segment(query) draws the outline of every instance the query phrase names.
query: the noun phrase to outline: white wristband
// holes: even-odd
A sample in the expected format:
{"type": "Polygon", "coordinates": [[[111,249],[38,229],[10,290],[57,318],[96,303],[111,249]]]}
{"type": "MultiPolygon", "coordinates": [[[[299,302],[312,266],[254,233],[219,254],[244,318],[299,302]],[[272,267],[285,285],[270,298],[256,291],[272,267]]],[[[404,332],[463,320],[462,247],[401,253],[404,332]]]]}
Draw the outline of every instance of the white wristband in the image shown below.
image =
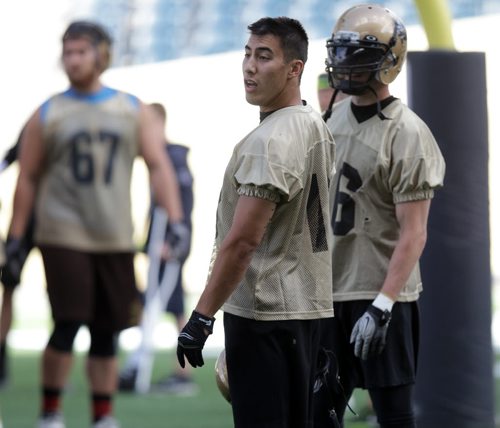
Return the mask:
{"type": "Polygon", "coordinates": [[[379,293],[373,302],[372,305],[383,311],[387,310],[390,312],[395,302],[390,298],[384,294],[383,293],[379,293]]]}

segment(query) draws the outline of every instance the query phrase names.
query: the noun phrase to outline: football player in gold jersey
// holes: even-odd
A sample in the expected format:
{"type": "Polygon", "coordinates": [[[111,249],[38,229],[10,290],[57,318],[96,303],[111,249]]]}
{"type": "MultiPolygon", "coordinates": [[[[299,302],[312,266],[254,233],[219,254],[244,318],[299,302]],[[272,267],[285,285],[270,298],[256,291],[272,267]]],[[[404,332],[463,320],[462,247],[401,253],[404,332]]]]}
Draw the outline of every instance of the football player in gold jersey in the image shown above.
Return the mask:
{"type": "Polygon", "coordinates": [[[260,124],[236,145],[226,170],[218,204],[215,247],[207,284],[191,317],[179,336],[177,352],[182,366],[186,359],[194,367],[203,365],[202,350],[207,337],[212,331],[216,312],[222,307],[224,314],[225,347],[234,427],[312,427],[312,396],[319,341],[319,319],[333,316],[331,294],[331,244],[329,187],[334,161],[334,142],[321,116],[301,100],[300,79],[307,59],[308,39],[306,32],[297,20],[283,17],[261,19],[249,26],[250,33],[243,61],[243,80],[247,102],[260,107],[260,124]]]}
{"type": "MultiPolygon", "coordinates": [[[[334,409],[339,420],[343,419],[346,404],[356,386],[368,389],[380,427],[412,428],[416,426],[412,402],[418,347],[418,298],[422,288],[418,262],[426,242],[427,219],[434,192],[443,185],[445,164],[435,139],[423,121],[398,99],[392,96],[388,85],[396,78],[404,62],[407,49],[407,37],[405,27],[398,17],[381,5],[355,5],[340,16],[327,43],[327,70],[331,84],[351,97],[334,104],[327,122],[337,144],[336,172],[332,186],[335,191],[332,220],[334,238],[332,258],[334,307],[335,317],[325,336],[337,358],[340,380],[344,394],[335,392],[335,382],[331,383],[334,409]]],[[[318,409],[316,426],[332,426],[325,406],[318,409]]]]}
{"type": "Polygon", "coordinates": [[[110,63],[111,38],[101,26],[86,20],[70,23],[62,38],[62,63],[70,83],[69,89],[50,98],[39,107],[28,121],[21,143],[19,176],[14,199],[14,209],[9,235],[11,243],[23,236],[33,205],[36,219],[35,240],[43,256],[49,298],[54,322],[54,329],[42,356],[42,403],[38,428],[64,428],[60,399],[71,368],[73,341],[81,325],[88,325],[91,339],[86,368],[92,397],[93,426],[97,428],[116,428],[118,423],[112,414],[112,399],[117,383],[116,341],[118,332],[137,320],[138,295],[134,275],[130,185],[133,163],[136,155],[142,155],[149,169],[153,188],[158,202],[168,213],[176,238],[171,248],[172,254],[181,257],[189,245],[186,239],[190,234],[182,224],[182,211],[175,174],[163,148],[163,130],[156,126],[150,108],[134,96],[105,86],[101,83],[100,76],[110,63]]]}

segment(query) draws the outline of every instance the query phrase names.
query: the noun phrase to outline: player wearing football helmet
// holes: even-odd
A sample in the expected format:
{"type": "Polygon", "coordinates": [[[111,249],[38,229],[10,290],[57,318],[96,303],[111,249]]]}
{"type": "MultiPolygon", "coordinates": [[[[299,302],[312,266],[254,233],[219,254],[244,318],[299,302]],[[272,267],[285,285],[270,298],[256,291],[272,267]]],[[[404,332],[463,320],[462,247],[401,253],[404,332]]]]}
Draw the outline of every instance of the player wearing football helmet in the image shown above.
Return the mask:
{"type": "Polygon", "coordinates": [[[400,19],[392,12],[383,6],[366,4],[355,6],[342,13],[335,26],[331,37],[326,44],[327,50],[326,69],[330,85],[336,90],[332,97],[327,111],[330,116],[332,106],[338,91],[353,95],[359,95],[367,91],[374,92],[379,84],[387,85],[394,81],[401,70],[406,57],[407,47],[407,36],[405,27],[400,19]]]}
{"type": "Polygon", "coordinates": [[[323,342],[325,347],[336,354],[343,394],[335,394],[329,405],[322,390],[318,391],[315,427],[331,427],[330,411],[332,406],[339,419],[343,419],[347,401],[356,387],[368,389],[380,427],[415,428],[415,421],[412,400],[418,349],[418,300],[422,287],[418,261],[425,245],[428,214],[435,190],[442,186],[445,168],[443,157],[430,130],[418,116],[390,93],[389,85],[400,72],[406,53],[406,32],[402,23],[392,12],[380,5],[360,5],[351,8],[341,15],[327,44],[327,70],[333,87],[352,96],[332,105],[327,124],[336,142],[336,171],[333,179],[334,199],[332,220],[333,232],[332,259],[334,318],[324,322],[323,342]]]}

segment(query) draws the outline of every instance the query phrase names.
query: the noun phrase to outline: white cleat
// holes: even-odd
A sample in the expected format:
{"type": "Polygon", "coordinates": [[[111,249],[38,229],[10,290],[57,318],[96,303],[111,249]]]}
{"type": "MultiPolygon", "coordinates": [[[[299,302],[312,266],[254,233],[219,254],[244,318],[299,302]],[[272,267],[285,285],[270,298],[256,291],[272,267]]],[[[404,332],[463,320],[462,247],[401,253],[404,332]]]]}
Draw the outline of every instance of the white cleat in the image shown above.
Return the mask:
{"type": "Polygon", "coordinates": [[[42,417],[40,417],[37,423],[36,428],[65,428],[65,424],[61,413],[52,413],[52,414],[42,417]]]}
{"type": "Polygon", "coordinates": [[[92,426],[92,428],[120,428],[120,424],[119,423],[114,417],[110,416],[106,416],[95,422],[92,426]]]}

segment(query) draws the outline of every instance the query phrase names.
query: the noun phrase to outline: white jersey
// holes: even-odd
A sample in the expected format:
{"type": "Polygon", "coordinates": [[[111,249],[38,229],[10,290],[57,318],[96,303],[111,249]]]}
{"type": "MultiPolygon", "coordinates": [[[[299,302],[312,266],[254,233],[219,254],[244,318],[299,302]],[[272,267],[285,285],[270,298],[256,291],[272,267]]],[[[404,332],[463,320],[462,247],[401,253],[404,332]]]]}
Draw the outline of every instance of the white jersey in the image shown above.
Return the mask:
{"type": "Polygon", "coordinates": [[[267,199],[277,203],[277,208],[260,244],[254,254],[244,278],[224,305],[223,310],[234,315],[259,320],[315,319],[333,316],[330,255],[331,247],[330,210],[329,187],[334,166],[334,144],[331,134],[318,113],[308,106],[293,106],[278,110],[264,119],[259,126],[244,138],[235,148],[226,170],[217,211],[217,232],[214,259],[220,245],[231,227],[236,205],[240,195],[267,199]]]}
{"type": "MultiPolygon", "coordinates": [[[[386,277],[389,262],[399,237],[399,226],[395,211],[395,204],[432,198],[435,190],[443,185],[445,165],[441,152],[431,132],[421,119],[397,98],[382,110],[390,120],[382,120],[376,115],[359,124],[352,112],[350,98],[335,104],[332,115],[328,121],[328,125],[336,141],[337,153],[336,163],[337,169],[332,188],[335,193],[335,202],[333,206],[333,296],[335,301],[344,301],[376,298],[386,277]]],[[[399,297],[399,301],[415,301],[422,288],[419,267],[417,263],[399,297]]]]}

